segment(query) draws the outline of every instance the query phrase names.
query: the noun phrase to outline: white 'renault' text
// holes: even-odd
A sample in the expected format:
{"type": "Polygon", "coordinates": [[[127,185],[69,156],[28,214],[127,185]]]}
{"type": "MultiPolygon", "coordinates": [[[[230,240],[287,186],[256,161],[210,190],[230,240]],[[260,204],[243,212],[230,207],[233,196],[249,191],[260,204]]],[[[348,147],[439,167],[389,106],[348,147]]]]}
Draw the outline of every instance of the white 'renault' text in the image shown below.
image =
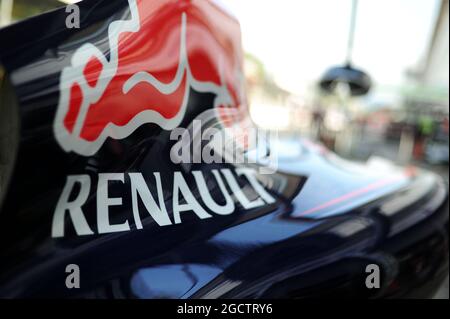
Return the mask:
{"type": "Polygon", "coordinates": [[[206,219],[211,218],[215,215],[229,215],[236,211],[236,205],[240,205],[241,209],[248,210],[274,203],[275,199],[266,190],[258,179],[254,170],[246,168],[236,168],[233,173],[231,169],[213,170],[209,172],[195,171],[190,172],[194,185],[188,184],[184,175],[180,172],[174,172],[171,190],[171,208],[172,214],[168,214],[164,192],[167,188],[163,188],[163,181],[159,172],[152,173],[153,194],[150,190],[149,183],[141,173],[127,173],[127,180],[125,180],[125,173],[99,173],[96,188],[96,218],[97,222],[96,233],[87,221],[83,207],[87,202],[91,193],[92,181],[90,175],[68,175],[66,182],[55,209],[52,225],[52,237],[64,237],[67,218],[69,218],[77,235],[92,235],[128,231],[132,230],[129,224],[133,223],[138,230],[143,228],[141,216],[149,216],[160,226],[167,226],[182,223],[185,214],[194,214],[200,219],[206,219]],[[125,206],[124,210],[131,208],[133,216],[120,223],[112,223],[111,218],[111,208],[120,209],[120,206],[125,206]],[[222,194],[220,204],[210,193],[211,178],[207,180],[204,174],[212,174],[216,186],[222,194]],[[113,183],[129,188],[126,193],[126,197],[112,196],[109,191],[113,183]],[[255,195],[250,198],[239,183],[237,178],[245,180],[247,192],[250,188],[255,195]],[[194,196],[193,189],[197,190],[199,195],[194,196]],[[144,205],[139,205],[140,201],[144,205]]]}

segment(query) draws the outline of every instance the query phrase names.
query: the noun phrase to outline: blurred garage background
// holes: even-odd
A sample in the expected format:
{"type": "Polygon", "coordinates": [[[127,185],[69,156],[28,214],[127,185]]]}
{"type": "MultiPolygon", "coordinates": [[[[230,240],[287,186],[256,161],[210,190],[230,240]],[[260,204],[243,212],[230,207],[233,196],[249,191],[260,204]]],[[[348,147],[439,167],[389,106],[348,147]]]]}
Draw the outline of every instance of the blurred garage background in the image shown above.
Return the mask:
{"type": "MultiPolygon", "coordinates": [[[[246,52],[245,66],[251,114],[256,124],[268,130],[276,130],[283,144],[294,145],[299,136],[309,137],[322,143],[343,157],[363,161],[375,156],[386,158],[401,164],[413,164],[433,170],[444,176],[448,184],[449,140],[449,0],[316,0],[312,1],[284,0],[220,0],[241,21],[244,48],[246,52]]],[[[0,25],[3,26],[77,0],[0,0],[0,25]]],[[[448,278],[435,298],[449,298],[448,278]]]]}

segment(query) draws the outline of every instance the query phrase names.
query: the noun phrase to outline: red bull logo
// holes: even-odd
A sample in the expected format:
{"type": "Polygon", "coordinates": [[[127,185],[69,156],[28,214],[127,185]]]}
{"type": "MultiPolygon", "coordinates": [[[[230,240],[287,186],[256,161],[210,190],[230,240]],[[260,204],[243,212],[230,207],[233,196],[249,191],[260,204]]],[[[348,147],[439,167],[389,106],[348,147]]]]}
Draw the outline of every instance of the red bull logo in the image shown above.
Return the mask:
{"type": "Polygon", "coordinates": [[[180,125],[185,115],[191,89],[203,93],[213,93],[215,97],[213,107],[239,107],[243,102],[241,66],[242,54],[240,44],[239,24],[210,1],[192,1],[128,0],[127,19],[113,21],[108,28],[108,53],[92,43],[85,44],[73,53],[70,65],[62,71],[60,85],[60,99],[54,123],[55,136],[61,147],[67,152],[72,151],[84,156],[91,156],[99,150],[108,138],[117,139],[124,139],[134,132],[137,128],[147,123],[153,123],[166,130],[171,130],[180,125]]]}

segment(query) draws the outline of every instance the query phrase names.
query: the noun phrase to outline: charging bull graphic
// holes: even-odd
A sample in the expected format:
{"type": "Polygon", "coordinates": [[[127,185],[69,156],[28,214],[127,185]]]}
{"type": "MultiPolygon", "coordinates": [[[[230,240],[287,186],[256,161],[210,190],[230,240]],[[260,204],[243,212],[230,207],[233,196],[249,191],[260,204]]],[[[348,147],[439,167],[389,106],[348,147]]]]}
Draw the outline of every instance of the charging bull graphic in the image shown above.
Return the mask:
{"type": "Polygon", "coordinates": [[[103,52],[92,43],[86,43],[75,52],[71,61],[71,65],[62,71],[60,85],[60,99],[54,123],[54,133],[61,147],[67,152],[72,151],[84,156],[90,156],[96,153],[108,138],[121,139],[128,137],[132,132],[145,123],[154,123],[166,130],[172,130],[180,124],[185,115],[190,89],[203,93],[211,93],[215,94],[214,107],[222,106],[235,108],[243,104],[242,89],[240,36],[238,23],[227,25],[227,32],[236,32],[227,38],[214,21],[221,19],[229,21],[229,17],[220,11],[207,1],[197,1],[194,6],[193,1],[158,1],[128,0],[130,19],[113,21],[108,27],[109,52],[103,52]]]}

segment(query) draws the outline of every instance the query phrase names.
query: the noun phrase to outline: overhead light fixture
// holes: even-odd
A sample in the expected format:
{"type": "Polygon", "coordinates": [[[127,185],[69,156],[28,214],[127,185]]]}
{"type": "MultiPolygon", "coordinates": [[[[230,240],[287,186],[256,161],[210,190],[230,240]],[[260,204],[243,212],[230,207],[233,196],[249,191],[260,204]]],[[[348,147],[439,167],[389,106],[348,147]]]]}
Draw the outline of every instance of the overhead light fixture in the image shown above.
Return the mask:
{"type": "Polygon", "coordinates": [[[59,1],[64,3],[67,4],[72,4],[82,1],[80,0],[59,0],[59,1]]]}

